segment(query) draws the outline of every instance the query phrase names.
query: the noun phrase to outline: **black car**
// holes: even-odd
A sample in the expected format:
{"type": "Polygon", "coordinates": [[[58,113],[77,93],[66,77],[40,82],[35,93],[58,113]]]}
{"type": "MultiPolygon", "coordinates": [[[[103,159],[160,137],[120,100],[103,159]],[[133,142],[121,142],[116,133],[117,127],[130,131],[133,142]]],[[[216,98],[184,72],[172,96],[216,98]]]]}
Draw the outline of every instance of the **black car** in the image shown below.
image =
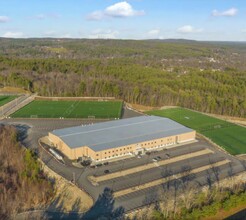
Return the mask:
{"type": "Polygon", "coordinates": [[[107,174],[111,171],[108,170],[104,170],[104,173],[107,174]]]}
{"type": "Polygon", "coordinates": [[[81,164],[83,166],[88,166],[92,163],[91,162],[90,160],[84,160],[86,161],[82,161],[81,164]]]}
{"type": "Polygon", "coordinates": [[[104,164],[101,163],[96,164],[97,167],[100,167],[104,164]]]}
{"type": "Polygon", "coordinates": [[[103,165],[108,165],[110,163],[108,162],[104,162],[103,165]]]}
{"type": "Polygon", "coordinates": [[[161,160],[161,157],[159,156],[155,157],[159,160],[161,160]]]}
{"type": "Polygon", "coordinates": [[[94,168],[93,169],[97,167],[95,165],[91,165],[93,166],[90,166],[90,168],[94,168]]]}

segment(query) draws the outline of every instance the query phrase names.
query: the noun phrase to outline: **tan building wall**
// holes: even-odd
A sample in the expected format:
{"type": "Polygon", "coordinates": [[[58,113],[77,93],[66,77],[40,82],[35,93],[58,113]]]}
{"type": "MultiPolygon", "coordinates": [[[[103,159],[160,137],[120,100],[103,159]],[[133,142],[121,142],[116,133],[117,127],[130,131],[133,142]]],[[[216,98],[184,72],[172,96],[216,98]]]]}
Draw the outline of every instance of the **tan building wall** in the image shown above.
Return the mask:
{"type": "Polygon", "coordinates": [[[69,159],[76,159],[79,157],[85,156],[89,157],[93,160],[96,161],[107,160],[112,158],[121,157],[126,155],[133,154],[143,153],[144,150],[148,151],[149,150],[153,150],[161,147],[170,146],[178,143],[182,143],[196,139],[195,138],[196,133],[197,132],[193,131],[191,132],[173,136],[165,137],[159,139],[151,140],[134,144],[113,148],[109,148],[106,150],[104,150],[96,152],[87,146],[82,146],[78,148],[72,149],[67,146],[60,138],[50,133],[49,132],[49,137],[50,141],[54,144],[54,148],[55,147],[65,154],[69,159]]]}

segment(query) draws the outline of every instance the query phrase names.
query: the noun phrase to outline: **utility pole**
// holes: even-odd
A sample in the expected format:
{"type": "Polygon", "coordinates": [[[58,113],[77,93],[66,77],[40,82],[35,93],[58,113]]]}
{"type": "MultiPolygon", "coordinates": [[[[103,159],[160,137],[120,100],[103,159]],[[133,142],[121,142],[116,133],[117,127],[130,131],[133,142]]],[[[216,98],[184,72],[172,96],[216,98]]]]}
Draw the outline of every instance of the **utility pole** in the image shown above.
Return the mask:
{"type": "Polygon", "coordinates": [[[76,186],[75,173],[75,172],[73,172],[73,182],[76,186]]]}

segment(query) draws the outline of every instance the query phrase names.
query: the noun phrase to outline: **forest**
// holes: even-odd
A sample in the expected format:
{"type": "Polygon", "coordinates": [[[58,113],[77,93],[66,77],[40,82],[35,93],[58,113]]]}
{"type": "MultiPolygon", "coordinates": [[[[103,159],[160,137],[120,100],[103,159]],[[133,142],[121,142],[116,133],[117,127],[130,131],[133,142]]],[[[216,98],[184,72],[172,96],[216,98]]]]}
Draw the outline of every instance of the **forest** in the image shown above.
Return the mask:
{"type": "Polygon", "coordinates": [[[30,150],[25,150],[23,146],[17,141],[18,137],[17,132],[15,128],[11,126],[5,126],[1,125],[0,128],[0,219],[14,219],[14,216],[18,213],[36,208],[39,208],[47,204],[52,197],[54,191],[53,186],[46,176],[43,172],[40,165],[35,156],[30,150]]]}
{"type": "Polygon", "coordinates": [[[143,41],[123,40],[93,40],[83,39],[79,40],[65,39],[0,39],[0,85],[5,86],[12,86],[21,87],[44,96],[113,96],[124,100],[128,102],[151,106],[177,105],[205,112],[241,117],[246,117],[246,62],[246,43],[218,42],[203,42],[180,40],[147,40],[143,41]]]}

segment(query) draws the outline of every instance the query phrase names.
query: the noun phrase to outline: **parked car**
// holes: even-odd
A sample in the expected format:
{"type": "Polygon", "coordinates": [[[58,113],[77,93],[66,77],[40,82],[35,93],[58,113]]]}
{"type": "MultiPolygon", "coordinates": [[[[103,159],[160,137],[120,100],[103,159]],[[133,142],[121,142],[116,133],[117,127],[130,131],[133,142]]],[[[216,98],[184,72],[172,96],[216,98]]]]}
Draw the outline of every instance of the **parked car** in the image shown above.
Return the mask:
{"type": "Polygon", "coordinates": [[[95,165],[91,165],[90,168],[94,168],[93,169],[97,167],[95,165]]]}
{"type": "Polygon", "coordinates": [[[153,162],[157,162],[159,160],[157,158],[153,158],[152,160],[153,162]]]}
{"type": "Polygon", "coordinates": [[[142,156],[140,155],[138,155],[137,158],[142,158],[142,156]]]}
{"type": "Polygon", "coordinates": [[[111,171],[108,170],[104,170],[104,173],[107,174],[111,171]]]}
{"type": "Polygon", "coordinates": [[[151,155],[151,153],[152,152],[148,151],[147,150],[146,155],[151,155]]]}
{"type": "Polygon", "coordinates": [[[159,160],[161,160],[161,157],[159,156],[155,157],[159,160]]]}
{"type": "Polygon", "coordinates": [[[77,160],[78,164],[80,162],[82,162],[82,157],[78,157],[77,160]]]}
{"type": "Polygon", "coordinates": [[[104,162],[103,165],[108,165],[110,163],[108,162],[104,162]]]}
{"type": "Polygon", "coordinates": [[[90,160],[85,160],[81,162],[81,165],[84,166],[88,166],[92,163],[91,162],[90,160]]]}
{"type": "Polygon", "coordinates": [[[166,154],[167,158],[170,158],[170,155],[168,153],[166,154]]]}
{"type": "Polygon", "coordinates": [[[103,165],[102,163],[95,164],[97,165],[95,166],[99,167],[103,165]]]}

